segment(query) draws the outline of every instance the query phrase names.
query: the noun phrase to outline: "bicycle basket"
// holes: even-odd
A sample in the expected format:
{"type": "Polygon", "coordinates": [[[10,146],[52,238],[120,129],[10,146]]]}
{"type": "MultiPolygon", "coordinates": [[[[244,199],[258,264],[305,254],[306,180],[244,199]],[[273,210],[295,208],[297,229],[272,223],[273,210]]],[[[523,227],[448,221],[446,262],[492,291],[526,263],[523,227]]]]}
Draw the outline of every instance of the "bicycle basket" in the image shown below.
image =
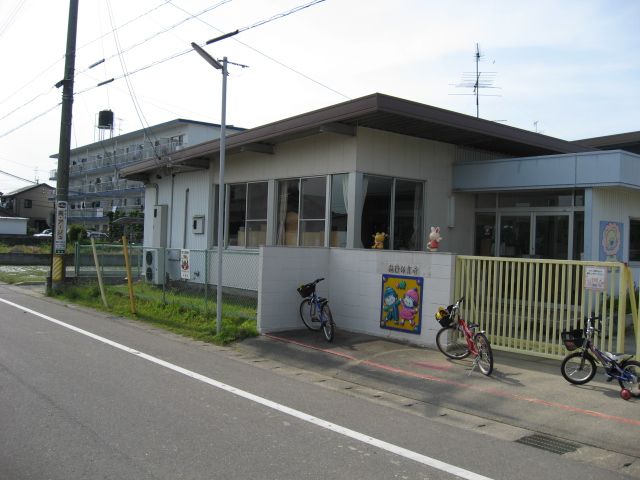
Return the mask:
{"type": "Polygon", "coordinates": [[[561,337],[564,344],[568,351],[572,351],[582,346],[584,341],[582,329],[575,329],[573,330],[561,332],[561,337]]]}
{"type": "Polygon", "coordinates": [[[315,283],[308,283],[310,284],[306,284],[300,285],[297,289],[297,290],[301,297],[306,298],[310,296],[314,293],[315,289],[315,283]]]}
{"type": "Polygon", "coordinates": [[[451,305],[446,308],[442,307],[439,307],[435,315],[436,320],[439,322],[442,327],[449,327],[453,323],[453,319],[451,316],[451,310],[452,306],[451,305]]]}

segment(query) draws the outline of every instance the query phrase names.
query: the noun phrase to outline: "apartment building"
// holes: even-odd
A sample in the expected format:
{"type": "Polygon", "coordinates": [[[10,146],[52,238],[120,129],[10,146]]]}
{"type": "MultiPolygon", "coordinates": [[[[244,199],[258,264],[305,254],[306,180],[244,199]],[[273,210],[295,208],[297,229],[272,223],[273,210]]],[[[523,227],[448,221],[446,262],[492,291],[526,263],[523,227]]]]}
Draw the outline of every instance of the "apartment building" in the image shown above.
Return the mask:
{"type": "MultiPolygon", "coordinates": [[[[169,155],[187,147],[219,138],[221,125],[184,119],[176,119],[147,128],[100,140],[71,150],[69,167],[68,224],[82,224],[86,229],[108,233],[110,219],[109,212],[129,215],[133,212],[144,212],[144,183],[122,178],[119,171],[124,167],[144,160],[156,160],[160,162],[169,155]]],[[[243,130],[232,126],[227,126],[227,134],[243,130]]],[[[50,180],[57,180],[57,169],[50,172],[50,180]]],[[[57,159],[59,155],[55,154],[49,158],[57,159]]]]}

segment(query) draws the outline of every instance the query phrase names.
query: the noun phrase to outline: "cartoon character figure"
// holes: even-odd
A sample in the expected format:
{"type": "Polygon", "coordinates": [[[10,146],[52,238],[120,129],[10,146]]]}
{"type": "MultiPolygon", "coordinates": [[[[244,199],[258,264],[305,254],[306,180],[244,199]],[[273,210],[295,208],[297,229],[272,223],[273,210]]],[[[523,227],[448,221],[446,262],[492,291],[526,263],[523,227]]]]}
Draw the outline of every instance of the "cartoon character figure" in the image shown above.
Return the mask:
{"type": "Polygon", "coordinates": [[[373,235],[374,241],[374,243],[371,248],[374,249],[383,249],[384,247],[384,243],[385,239],[389,236],[386,233],[382,232],[377,232],[373,235]]]}
{"type": "Polygon", "coordinates": [[[407,291],[404,296],[402,300],[402,310],[400,311],[400,315],[401,323],[407,322],[414,328],[416,327],[414,319],[418,311],[419,296],[418,292],[415,288],[407,291]]]}
{"type": "Polygon", "coordinates": [[[429,241],[427,244],[427,249],[431,252],[438,251],[440,242],[442,238],[440,234],[440,227],[431,226],[431,231],[429,235],[429,241]]]}
{"type": "Polygon", "coordinates": [[[399,306],[401,302],[396,291],[392,287],[388,286],[384,291],[383,300],[383,317],[381,321],[381,327],[384,327],[385,323],[389,321],[395,322],[397,323],[399,319],[399,306]]]}

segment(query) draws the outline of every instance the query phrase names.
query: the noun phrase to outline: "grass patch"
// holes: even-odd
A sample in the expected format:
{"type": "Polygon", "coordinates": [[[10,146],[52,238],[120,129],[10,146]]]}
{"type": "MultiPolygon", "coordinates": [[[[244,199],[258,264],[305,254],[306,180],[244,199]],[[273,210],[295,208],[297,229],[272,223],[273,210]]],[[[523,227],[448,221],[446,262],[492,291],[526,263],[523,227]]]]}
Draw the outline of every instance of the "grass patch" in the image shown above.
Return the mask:
{"type": "Polygon", "coordinates": [[[51,245],[50,241],[48,241],[33,245],[11,245],[4,243],[0,243],[0,253],[7,253],[30,254],[51,254],[51,245]]]}
{"type": "Polygon", "coordinates": [[[165,293],[165,303],[162,290],[147,284],[142,283],[133,285],[136,298],[136,316],[131,315],[127,285],[106,285],[105,292],[109,308],[104,308],[98,285],[69,286],[54,295],[57,297],[75,303],[120,316],[142,321],[187,337],[219,345],[225,345],[245,338],[257,336],[256,311],[254,307],[231,301],[224,301],[221,333],[217,334],[217,324],[215,316],[216,306],[214,299],[209,300],[206,305],[202,297],[186,293],[165,293]]]}
{"type": "Polygon", "coordinates": [[[0,266],[0,281],[6,283],[12,284],[27,283],[44,283],[49,272],[49,266],[0,266]]]}

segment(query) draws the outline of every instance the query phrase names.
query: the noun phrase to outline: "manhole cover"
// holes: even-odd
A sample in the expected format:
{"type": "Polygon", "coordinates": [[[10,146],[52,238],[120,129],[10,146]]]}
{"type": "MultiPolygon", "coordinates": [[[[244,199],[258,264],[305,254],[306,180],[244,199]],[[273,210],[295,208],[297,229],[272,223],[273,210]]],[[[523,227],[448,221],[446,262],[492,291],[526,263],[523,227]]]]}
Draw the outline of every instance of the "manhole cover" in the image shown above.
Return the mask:
{"type": "Polygon", "coordinates": [[[581,446],[576,444],[540,434],[531,434],[533,435],[526,436],[516,440],[516,442],[534,447],[554,453],[562,455],[567,453],[576,451],[581,446]]]}

